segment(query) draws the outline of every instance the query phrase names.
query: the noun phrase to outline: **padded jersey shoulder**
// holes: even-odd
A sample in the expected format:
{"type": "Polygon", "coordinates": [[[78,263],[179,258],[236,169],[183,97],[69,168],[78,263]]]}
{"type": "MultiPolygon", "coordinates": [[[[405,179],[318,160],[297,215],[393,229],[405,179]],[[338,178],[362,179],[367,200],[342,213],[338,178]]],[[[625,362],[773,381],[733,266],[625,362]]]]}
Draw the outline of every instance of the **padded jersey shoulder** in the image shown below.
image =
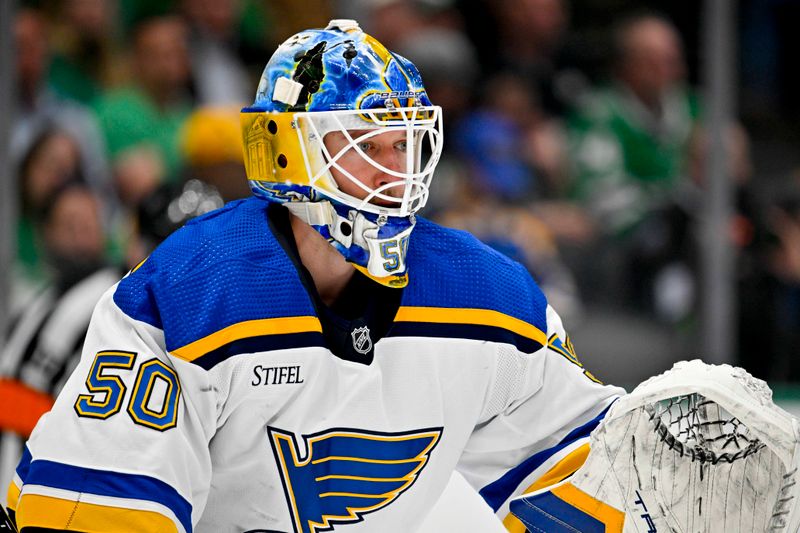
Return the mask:
{"type": "MultiPolygon", "coordinates": [[[[181,358],[209,368],[234,355],[281,348],[325,345],[314,307],[294,267],[270,229],[263,200],[254,198],[231,203],[219,210],[193,220],[169,237],[144,263],[119,282],[113,301],[126,315],[163,330],[167,350],[181,358]]],[[[409,242],[408,260],[410,281],[403,294],[400,309],[388,336],[431,336],[478,339],[512,343],[525,352],[535,351],[542,343],[546,325],[546,299],[524,267],[479,242],[466,232],[448,229],[420,218],[409,242]]]]}
{"type": "Polygon", "coordinates": [[[523,266],[480,242],[473,236],[466,232],[443,227],[420,217],[411,236],[407,260],[409,267],[409,285],[405,290],[402,305],[409,307],[472,309],[496,312],[529,324],[541,331],[547,331],[546,316],[547,300],[538,286],[523,266]]]}
{"type": "Polygon", "coordinates": [[[127,315],[163,330],[167,349],[172,351],[233,325],[262,320],[310,316],[314,315],[313,305],[300,280],[297,272],[270,229],[266,213],[267,203],[257,197],[230,203],[220,209],[190,221],[161,244],[144,262],[121,281],[114,295],[114,302],[127,315]]]}

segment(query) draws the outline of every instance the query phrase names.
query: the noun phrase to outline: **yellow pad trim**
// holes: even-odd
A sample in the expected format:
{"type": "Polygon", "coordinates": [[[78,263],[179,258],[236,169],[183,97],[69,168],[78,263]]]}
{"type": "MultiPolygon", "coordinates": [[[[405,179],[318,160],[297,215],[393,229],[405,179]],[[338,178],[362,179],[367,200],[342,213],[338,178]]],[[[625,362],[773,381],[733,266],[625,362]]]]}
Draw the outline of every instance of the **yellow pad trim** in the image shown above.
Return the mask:
{"type": "Polygon", "coordinates": [[[35,494],[24,494],[21,499],[16,517],[17,525],[20,530],[25,527],[40,527],[88,533],[107,533],[178,532],[176,526],[172,520],[157,512],[120,508],[67,500],[35,494]]]}
{"type": "Polygon", "coordinates": [[[623,512],[591,496],[568,482],[551,490],[552,494],[596,519],[606,526],[605,533],[622,533],[625,515],[623,512]]]}
{"type": "Polygon", "coordinates": [[[590,451],[590,444],[587,442],[571,452],[557,463],[540,478],[525,490],[523,493],[531,493],[555,484],[576,472],[582,466],[586,460],[590,451]]]}
{"type": "MultiPolygon", "coordinates": [[[[558,462],[532,484],[523,491],[523,494],[527,494],[532,493],[557,483],[576,472],[583,464],[588,456],[590,449],[589,443],[585,443],[574,450],[567,455],[558,462]]],[[[510,512],[503,521],[503,523],[507,530],[512,533],[525,533],[527,530],[523,523],[512,514],[510,512]]]]}
{"type": "Polygon", "coordinates": [[[289,317],[253,320],[236,323],[189,344],[172,351],[171,354],[179,358],[190,362],[218,348],[234,341],[256,336],[310,332],[322,332],[321,324],[317,318],[312,316],[301,316],[299,317],[289,317]]]}
{"type": "Polygon", "coordinates": [[[543,345],[547,345],[547,338],[546,334],[534,326],[524,321],[497,311],[484,309],[462,308],[418,307],[406,306],[399,309],[394,321],[407,322],[451,323],[481,325],[498,327],[508,330],[524,337],[530,338],[543,345]]]}
{"type": "Polygon", "coordinates": [[[19,502],[20,492],[21,490],[13,480],[8,487],[6,502],[9,509],[16,512],[17,507],[19,502]]]}

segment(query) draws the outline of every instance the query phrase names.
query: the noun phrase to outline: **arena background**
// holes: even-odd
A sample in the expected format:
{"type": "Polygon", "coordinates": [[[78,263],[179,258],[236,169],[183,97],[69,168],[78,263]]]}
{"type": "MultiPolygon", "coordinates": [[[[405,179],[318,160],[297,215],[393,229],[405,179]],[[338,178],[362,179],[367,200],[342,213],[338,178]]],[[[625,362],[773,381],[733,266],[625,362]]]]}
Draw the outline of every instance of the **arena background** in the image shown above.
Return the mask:
{"type": "MultiPolygon", "coordinates": [[[[562,315],[580,359],[600,379],[630,387],[679,360],[693,358],[742,366],[771,383],[780,404],[800,413],[800,102],[795,50],[800,49],[800,1],[758,0],[689,2],[602,0],[39,0],[0,1],[0,321],[5,340],[0,355],[0,376],[14,377],[10,342],[19,321],[43,287],[63,287],[105,266],[124,272],[185,219],[247,193],[240,153],[238,109],[249,102],[265,62],[276,45],[301,28],[325,26],[331,18],[356,18],[367,32],[418,64],[433,101],[444,107],[446,150],[425,215],[447,225],[464,228],[528,266],[562,315]],[[93,197],[96,220],[72,220],[82,237],[54,231],[65,185],[78,179],[93,197]]],[[[55,392],[68,367],[39,389],[45,396],[55,392]]],[[[1,395],[0,412],[17,410],[17,399],[1,395]]],[[[35,352],[35,335],[26,341],[35,352]]]]}

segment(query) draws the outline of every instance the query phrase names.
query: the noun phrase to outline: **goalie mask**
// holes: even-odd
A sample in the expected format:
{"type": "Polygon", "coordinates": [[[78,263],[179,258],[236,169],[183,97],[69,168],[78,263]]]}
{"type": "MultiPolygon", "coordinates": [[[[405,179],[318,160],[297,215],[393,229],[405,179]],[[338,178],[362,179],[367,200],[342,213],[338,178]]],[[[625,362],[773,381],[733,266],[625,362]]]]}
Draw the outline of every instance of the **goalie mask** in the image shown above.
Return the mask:
{"type": "Polygon", "coordinates": [[[263,72],[254,103],[241,111],[246,169],[251,189],[256,196],[281,203],[321,234],[358,269],[386,286],[401,287],[407,283],[405,256],[416,214],[427,202],[430,181],[442,149],[441,108],[430,104],[417,69],[411,62],[392,53],[372,37],[362,32],[354,20],[334,20],[324,29],[305,30],[291,37],[276,50],[263,72]]]}

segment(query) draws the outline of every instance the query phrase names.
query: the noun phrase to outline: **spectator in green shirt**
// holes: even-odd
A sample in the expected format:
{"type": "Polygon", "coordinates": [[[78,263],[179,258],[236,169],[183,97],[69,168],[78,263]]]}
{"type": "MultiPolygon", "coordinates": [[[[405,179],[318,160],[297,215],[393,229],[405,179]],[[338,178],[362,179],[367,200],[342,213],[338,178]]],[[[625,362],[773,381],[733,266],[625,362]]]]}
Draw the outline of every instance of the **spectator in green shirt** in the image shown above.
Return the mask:
{"type": "Polygon", "coordinates": [[[599,220],[604,230],[611,234],[626,234],[670,197],[671,192],[685,175],[685,165],[691,137],[698,118],[697,101],[685,85],[685,65],[680,37],[675,27],[665,19],[653,14],[643,14],[626,19],[615,29],[614,40],[616,54],[611,83],[587,96],[571,118],[570,125],[571,160],[574,166],[573,189],[576,196],[599,220]]]}
{"type": "Polygon", "coordinates": [[[90,106],[107,88],[119,82],[122,71],[121,53],[116,21],[116,3],[102,0],[63,0],[55,4],[49,32],[49,39],[52,49],[52,55],[47,76],[48,83],[59,95],[90,106]]]}
{"type": "MultiPolygon", "coordinates": [[[[193,107],[189,89],[190,70],[188,57],[186,28],[178,17],[166,16],[152,18],[142,21],[133,32],[132,65],[133,80],[129,85],[110,92],[97,103],[96,110],[101,127],[104,133],[110,155],[115,164],[129,155],[131,151],[147,150],[159,157],[161,165],[151,165],[163,170],[164,175],[155,180],[175,181],[181,164],[180,149],[180,130],[193,107]]],[[[121,176],[117,173],[117,187],[123,202],[135,201],[150,191],[128,190],[136,184],[118,182],[121,176]]]]}

